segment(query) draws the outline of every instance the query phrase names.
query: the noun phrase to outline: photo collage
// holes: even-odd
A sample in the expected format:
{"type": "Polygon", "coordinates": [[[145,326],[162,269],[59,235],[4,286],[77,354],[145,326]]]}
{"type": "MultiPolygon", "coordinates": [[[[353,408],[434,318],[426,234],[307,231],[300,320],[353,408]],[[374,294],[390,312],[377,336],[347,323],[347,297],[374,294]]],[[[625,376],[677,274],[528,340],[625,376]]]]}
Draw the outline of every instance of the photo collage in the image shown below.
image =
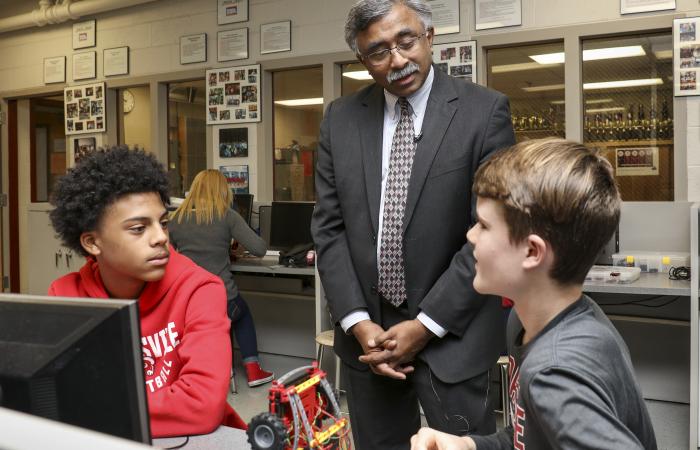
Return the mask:
{"type": "Polygon", "coordinates": [[[260,103],[260,65],[255,65],[208,70],[206,75],[207,89],[207,124],[216,124],[254,122],[259,122],[261,118],[259,109],[260,103]]]}
{"type": "Polygon", "coordinates": [[[696,95],[700,94],[698,83],[698,72],[700,69],[700,36],[698,36],[698,27],[697,18],[686,18],[682,19],[676,19],[675,30],[676,55],[679,56],[674,60],[676,78],[675,83],[675,95],[696,95]]]}
{"type": "Polygon", "coordinates": [[[69,87],[64,89],[65,127],[65,135],[92,133],[105,132],[105,103],[104,94],[105,90],[104,83],[96,83],[94,84],[69,87]]]}
{"type": "Polygon", "coordinates": [[[462,78],[474,82],[476,75],[476,41],[467,41],[462,42],[443,44],[433,44],[433,61],[437,68],[452,76],[462,78]]]}

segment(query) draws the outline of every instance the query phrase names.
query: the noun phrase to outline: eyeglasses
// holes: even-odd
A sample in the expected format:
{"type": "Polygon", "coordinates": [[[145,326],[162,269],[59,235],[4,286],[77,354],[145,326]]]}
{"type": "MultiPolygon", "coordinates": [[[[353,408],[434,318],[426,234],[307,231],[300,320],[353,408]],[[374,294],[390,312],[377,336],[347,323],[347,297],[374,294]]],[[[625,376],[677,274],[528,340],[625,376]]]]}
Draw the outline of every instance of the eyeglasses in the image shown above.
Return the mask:
{"type": "Polygon", "coordinates": [[[379,66],[385,64],[390,60],[392,51],[396,51],[403,55],[407,54],[416,48],[416,44],[422,37],[427,35],[427,31],[415,36],[406,38],[393,47],[373,52],[367,55],[358,55],[365,61],[374,66],[379,66]]]}

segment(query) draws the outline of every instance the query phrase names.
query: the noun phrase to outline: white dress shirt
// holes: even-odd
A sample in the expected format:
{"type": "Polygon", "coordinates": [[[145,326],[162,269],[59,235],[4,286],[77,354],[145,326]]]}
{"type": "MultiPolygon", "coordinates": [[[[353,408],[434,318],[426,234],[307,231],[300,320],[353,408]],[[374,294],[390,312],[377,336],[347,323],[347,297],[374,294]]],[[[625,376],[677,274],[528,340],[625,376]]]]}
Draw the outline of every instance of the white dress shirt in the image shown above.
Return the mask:
{"type": "MultiPolygon", "coordinates": [[[[383,227],[384,193],[388,176],[393,136],[400,117],[400,108],[398,104],[398,97],[384,89],[385,103],[383,129],[381,195],[377,241],[377,263],[380,259],[381,239],[383,227]]],[[[422,125],[434,78],[433,67],[431,66],[425,81],[418,90],[407,98],[412,110],[414,129],[414,135],[419,139],[422,134],[422,125]]],[[[341,326],[346,333],[354,325],[363,320],[371,320],[366,309],[362,308],[353,311],[341,319],[341,326]]],[[[422,324],[438,337],[442,337],[448,332],[424,313],[420,312],[417,317],[422,324]]]]}

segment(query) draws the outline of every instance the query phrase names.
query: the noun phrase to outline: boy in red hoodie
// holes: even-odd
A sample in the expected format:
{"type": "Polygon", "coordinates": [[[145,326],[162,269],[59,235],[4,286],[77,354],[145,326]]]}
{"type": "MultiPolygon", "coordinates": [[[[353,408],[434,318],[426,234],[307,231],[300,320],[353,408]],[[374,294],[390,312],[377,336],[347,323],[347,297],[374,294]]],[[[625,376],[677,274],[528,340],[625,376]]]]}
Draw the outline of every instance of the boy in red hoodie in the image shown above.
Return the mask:
{"type": "Polygon", "coordinates": [[[64,245],[86,256],[87,262],[81,269],[56,280],[50,286],[49,295],[76,297],[138,299],[141,321],[141,340],[152,437],[160,437],[210,433],[222,424],[239,428],[247,427],[226,401],[231,365],[231,351],[225,289],[220,279],[194,264],[190,259],[178,253],[169,245],[167,204],[169,200],[167,175],[156,158],[144,152],[121,146],[87,155],[56,184],[52,198],[55,208],[50,215],[53,226],[64,245]]]}

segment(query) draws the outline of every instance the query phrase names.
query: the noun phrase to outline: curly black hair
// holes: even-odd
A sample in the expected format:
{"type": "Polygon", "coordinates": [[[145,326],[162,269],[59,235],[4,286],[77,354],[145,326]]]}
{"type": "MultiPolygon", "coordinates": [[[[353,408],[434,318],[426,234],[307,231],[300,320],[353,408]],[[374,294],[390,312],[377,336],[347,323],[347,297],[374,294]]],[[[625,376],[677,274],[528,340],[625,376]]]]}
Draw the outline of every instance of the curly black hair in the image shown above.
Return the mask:
{"type": "Polygon", "coordinates": [[[49,214],[54,229],[65,246],[85,256],[88,255],[80,243],[80,237],[83,232],[95,230],[106,208],[120,198],[128,194],[153,192],[158,194],[165,205],[169,205],[169,187],[168,178],[163,166],[151,155],[142,150],[130,150],[126,145],[105,149],[101,149],[80,159],[78,163],[56,182],[50,201],[54,208],[49,214]]]}

